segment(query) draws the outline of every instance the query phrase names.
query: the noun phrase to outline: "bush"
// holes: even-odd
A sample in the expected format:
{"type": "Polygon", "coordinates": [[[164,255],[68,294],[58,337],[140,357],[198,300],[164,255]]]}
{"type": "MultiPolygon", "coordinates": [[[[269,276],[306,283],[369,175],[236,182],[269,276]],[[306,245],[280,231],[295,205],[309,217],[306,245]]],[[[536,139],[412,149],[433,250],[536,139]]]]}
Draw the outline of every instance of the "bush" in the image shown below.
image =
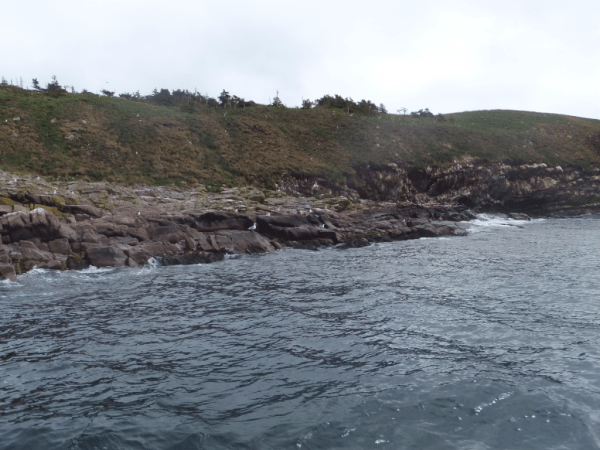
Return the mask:
{"type": "Polygon", "coordinates": [[[57,98],[61,96],[66,94],[66,90],[58,83],[56,76],[52,76],[52,82],[47,84],[46,91],[48,95],[54,98],[57,98]]]}
{"type": "Polygon", "coordinates": [[[420,109],[419,111],[415,112],[411,112],[411,116],[414,118],[429,118],[434,117],[434,114],[430,112],[428,108],[424,108],[426,109],[420,109]]]}
{"type": "Polygon", "coordinates": [[[312,103],[311,101],[307,99],[302,101],[302,109],[312,109],[313,105],[313,101],[312,103]]]}

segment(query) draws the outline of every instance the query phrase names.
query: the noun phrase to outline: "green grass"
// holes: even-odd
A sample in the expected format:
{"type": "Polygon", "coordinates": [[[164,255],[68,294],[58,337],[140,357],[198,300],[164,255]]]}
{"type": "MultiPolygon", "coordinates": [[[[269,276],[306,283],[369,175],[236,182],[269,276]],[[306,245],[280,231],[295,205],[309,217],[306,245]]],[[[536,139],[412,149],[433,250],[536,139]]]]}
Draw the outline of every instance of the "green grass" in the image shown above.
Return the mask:
{"type": "Polygon", "coordinates": [[[69,94],[54,99],[40,93],[9,87],[0,89],[0,165],[4,170],[37,173],[53,177],[83,178],[131,183],[172,184],[201,182],[210,186],[254,184],[269,187],[285,172],[299,176],[306,174],[317,175],[339,184],[362,163],[387,164],[446,165],[467,157],[480,161],[545,162],[552,165],[577,165],[585,168],[600,164],[600,150],[590,143],[600,135],[600,121],[553,114],[500,110],[465,112],[445,115],[445,120],[386,114],[351,116],[336,108],[299,109],[258,106],[222,111],[207,108],[195,113],[184,112],[178,107],[166,107],[130,99],[101,97],[90,94],[69,94]],[[23,118],[18,123],[11,120],[17,115],[23,118]],[[69,131],[75,126],[81,130],[76,133],[69,131]],[[67,140],[68,134],[74,134],[76,138],[67,140]]]}

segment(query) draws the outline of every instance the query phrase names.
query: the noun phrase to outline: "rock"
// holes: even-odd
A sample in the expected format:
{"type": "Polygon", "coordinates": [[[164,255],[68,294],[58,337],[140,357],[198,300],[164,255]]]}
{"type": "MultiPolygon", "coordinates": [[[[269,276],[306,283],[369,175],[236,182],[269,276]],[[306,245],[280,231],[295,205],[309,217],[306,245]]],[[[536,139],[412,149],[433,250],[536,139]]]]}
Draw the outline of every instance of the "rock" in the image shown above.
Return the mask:
{"type": "Polygon", "coordinates": [[[48,247],[50,252],[64,255],[68,255],[71,250],[69,244],[68,238],[62,238],[48,242],[48,247]]]}
{"type": "Polygon", "coordinates": [[[75,205],[65,205],[64,207],[69,213],[74,214],[77,218],[77,215],[84,215],[90,217],[99,218],[103,217],[106,213],[102,210],[91,205],[83,205],[77,204],[75,205]]]}
{"type": "Polygon", "coordinates": [[[527,214],[521,213],[510,213],[506,215],[508,218],[516,220],[524,220],[528,221],[531,220],[529,216],[527,214]]]}
{"type": "Polygon", "coordinates": [[[38,247],[32,242],[27,240],[23,240],[19,242],[19,244],[21,247],[22,248],[27,248],[31,249],[38,250],[38,247]]]}
{"type": "Polygon", "coordinates": [[[64,270],[63,263],[62,265],[61,261],[54,260],[46,263],[43,263],[37,266],[38,268],[54,270],[64,270]]]}
{"type": "Polygon", "coordinates": [[[159,242],[154,242],[148,241],[140,244],[137,249],[141,250],[150,257],[158,256],[165,253],[165,250],[163,244],[159,242]]]}
{"type": "Polygon", "coordinates": [[[4,263],[0,263],[0,277],[13,281],[17,282],[17,278],[14,267],[12,265],[4,263]]]}
{"type": "Polygon", "coordinates": [[[150,240],[149,234],[145,228],[137,227],[133,228],[128,228],[127,232],[130,236],[135,238],[140,241],[145,241],[150,240]]]}
{"type": "Polygon", "coordinates": [[[125,264],[127,257],[123,251],[117,247],[107,246],[105,247],[100,247],[88,248],[85,252],[86,260],[90,262],[91,265],[98,267],[121,267],[125,264]]]}
{"type": "Polygon", "coordinates": [[[186,249],[193,252],[196,251],[197,247],[197,243],[194,239],[187,235],[185,235],[186,249]]]}
{"type": "Polygon", "coordinates": [[[195,252],[193,253],[189,253],[173,255],[166,255],[160,258],[161,264],[166,266],[171,265],[184,265],[203,264],[210,263],[223,260],[225,256],[221,253],[199,252],[195,252]]]}
{"type": "Polygon", "coordinates": [[[90,266],[91,265],[87,262],[78,257],[68,257],[66,265],[69,270],[82,270],[90,266]]]}
{"type": "MultiPolygon", "coordinates": [[[[148,254],[145,251],[138,247],[132,248],[125,250],[125,254],[132,260],[136,262],[139,265],[143,265],[147,263],[149,258],[148,254]]],[[[132,267],[131,264],[128,263],[129,266],[132,267]]],[[[163,250],[162,249],[161,254],[163,250]]]]}
{"type": "Polygon", "coordinates": [[[188,225],[198,230],[204,232],[208,231],[227,230],[246,230],[254,224],[254,221],[245,215],[232,213],[218,212],[209,212],[204,214],[196,216],[192,216],[194,221],[188,225]]]}
{"type": "Polygon", "coordinates": [[[9,254],[9,250],[7,248],[0,244],[0,263],[4,263],[8,264],[12,262],[11,261],[9,254]]]}
{"type": "Polygon", "coordinates": [[[126,261],[127,266],[128,266],[132,268],[139,268],[140,266],[133,258],[129,257],[128,257],[126,261]]]}
{"type": "Polygon", "coordinates": [[[249,231],[227,230],[224,230],[215,232],[215,238],[219,249],[231,254],[258,253],[267,253],[275,251],[275,249],[271,244],[268,239],[257,233],[249,231]]]}
{"type": "Polygon", "coordinates": [[[160,242],[166,241],[170,243],[175,244],[185,239],[186,235],[176,226],[160,226],[155,228],[151,229],[151,234],[152,240],[160,242]]]}

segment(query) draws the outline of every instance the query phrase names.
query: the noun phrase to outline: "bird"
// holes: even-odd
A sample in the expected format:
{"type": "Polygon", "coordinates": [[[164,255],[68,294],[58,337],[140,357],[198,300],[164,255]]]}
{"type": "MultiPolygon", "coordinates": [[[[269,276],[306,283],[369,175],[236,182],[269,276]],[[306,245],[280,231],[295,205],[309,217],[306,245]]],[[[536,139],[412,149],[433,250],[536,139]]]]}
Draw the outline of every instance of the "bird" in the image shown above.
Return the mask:
{"type": "Polygon", "coordinates": [[[311,209],[310,208],[309,213],[313,213],[313,210],[311,209]]]}
{"type": "Polygon", "coordinates": [[[325,224],[321,224],[320,227],[321,228],[325,228],[325,224]]]}
{"type": "Polygon", "coordinates": [[[238,213],[238,209],[236,209],[235,212],[238,213]]]}
{"type": "Polygon", "coordinates": [[[138,211],[137,216],[141,216],[141,212],[139,212],[138,211]]]}
{"type": "Polygon", "coordinates": [[[256,223],[254,223],[250,228],[249,226],[248,230],[252,231],[256,230],[256,223]]]}
{"type": "MultiPolygon", "coordinates": [[[[57,194],[57,190],[54,190],[54,194],[57,194]]],[[[16,180],[15,179],[15,181],[16,181],[16,180]]]]}
{"type": "Polygon", "coordinates": [[[270,216],[270,213],[267,213],[266,216],[270,216]]]}

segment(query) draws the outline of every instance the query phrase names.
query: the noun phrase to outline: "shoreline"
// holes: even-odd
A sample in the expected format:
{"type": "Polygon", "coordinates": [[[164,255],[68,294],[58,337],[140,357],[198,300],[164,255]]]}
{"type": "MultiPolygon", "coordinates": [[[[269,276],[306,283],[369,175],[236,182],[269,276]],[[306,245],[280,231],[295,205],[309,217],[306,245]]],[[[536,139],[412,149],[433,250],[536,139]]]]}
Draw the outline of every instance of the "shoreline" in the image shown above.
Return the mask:
{"type": "MultiPolygon", "coordinates": [[[[176,187],[120,186],[107,183],[49,183],[35,176],[22,176],[0,172],[3,189],[0,193],[0,278],[13,280],[34,268],[61,270],[79,270],[89,267],[141,267],[154,257],[163,265],[210,263],[221,260],[227,255],[265,253],[288,247],[314,250],[326,246],[361,247],[374,242],[385,242],[425,237],[462,236],[468,234],[460,223],[473,219],[478,211],[456,203],[381,202],[337,196],[303,197],[249,187],[224,189],[220,192],[209,192],[205,189],[185,190],[176,187]]],[[[566,215],[576,215],[598,209],[581,207],[570,210],[566,215]]],[[[527,213],[507,213],[508,218],[529,220],[527,213]]]]}

